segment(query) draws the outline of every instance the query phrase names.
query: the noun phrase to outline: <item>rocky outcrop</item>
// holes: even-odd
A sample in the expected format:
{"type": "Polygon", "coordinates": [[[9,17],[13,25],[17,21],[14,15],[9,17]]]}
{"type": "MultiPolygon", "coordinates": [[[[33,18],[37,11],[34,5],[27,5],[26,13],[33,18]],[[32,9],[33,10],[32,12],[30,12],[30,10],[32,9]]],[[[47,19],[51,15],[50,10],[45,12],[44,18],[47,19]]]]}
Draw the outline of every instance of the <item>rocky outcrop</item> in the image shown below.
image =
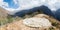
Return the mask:
{"type": "Polygon", "coordinates": [[[31,27],[37,27],[44,28],[42,29],[48,28],[52,26],[50,21],[48,19],[44,18],[39,18],[33,17],[35,18],[28,18],[23,20],[23,24],[24,24],[31,27]]]}
{"type": "MultiPolygon", "coordinates": [[[[45,25],[40,27],[36,27],[34,26],[33,28],[32,26],[29,26],[23,23],[23,22],[25,22],[28,20],[30,22],[29,19],[32,20],[32,19],[29,18],[26,18],[26,19],[21,19],[19,21],[15,21],[15,22],[10,23],[0,27],[0,30],[53,30],[54,29],[54,30],[60,30],[60,28],[55,28],[55,25],[54,28],[52,28],[50,29],[49,27],[50,27],[51,24],[53,24],[53,22],[57,22],[57,21],[55,21],[56,19],[54,19],[44,14],[39,14],[33,17],[30,17],[34,19],[33,21],[34,21],[34,23],[31,22],[33,24],[35,23],[35,25],[37,25],[42,23],[42,25],[45,25]],[[45,19],[44,20],[39,20],[39,18],[46,18],[49,19],[47,20],[47,23],[45,19]],[[51,24],[50,25],[47,25],[48,24],[51,22],[51,24]],[[47,29],[44,29],[44,28],[47,28],[47,29]],[[43,24],[46,24],[46,25],[43,24]],[[26,20],[26,19],[28,19],[26,20]],[[50,21],[50,20],[52,20],[50,21]],[[39,22],[39,21],[41,21],[39,22]],[[38,22],[36,23],[36,22],[38,22]],[[46,26],[44,27],[44,26],[46,26]],[[41,27],[43,27],[41,28],[41,27]],[[37,20],[36,20],[37,19],[37,20]],[[26,21],[25,20],[26,20],[26,21]],[[36,21],[35,21],[36,20],[36,21]],[[44,23],[45,22],[45,23],[44,23]],[[49,29],[48,28],[49,28],[49,29]]],[[[57,26],[59,27],[58,25],[57,26]]],[[[29,23],[28,23],[29,24],[29,23]]],[[[40,25],[39,25],[40,26],[40,25]]],[[[52,25],[53,26],[53,25],[52,25]]]]}
{"type": "MultiPolygon", "coordinates": [[[[44,20],[44,22],[42,22],[43,20],[41,20],[42,21],[38,20],[40,18],[36,17],[35,21],[37,21],[37,23],[35,22],[35,24],[36,26],[33,27],[31,26],[26,25],[23,23],[25,21],[25,19],[22,19],[18,21],[15,21],[15,22],[8,24],[2,27],[2,26],[0,27],[1,28],[1,30],[44,30],[44,28],[48,28],[51,27],[51,24],[49,24],[50,23],[49,20],[46,20],[46,21],[44,20]],[[42,26],[39,25],[40,24],[42,23],[42,26]],[[38,21],[40,21],[41,23],[39,23],[38,21]],[[47,23],[46,21],[48,21],[47,23]],[[37,26],[38,24],[39,26],[37,26]],[[46,27],[44,27],[46,25],[46,27]],[[37,20],[36,20],[37,19],[37,20]],[[45,23],[44,22],[45,22],[45,23]],[[45,25],[44,25],[45,24],[45,25]],[[48,24],[48,25],[47,25],[48,24]],[[44,28],[43,28],[44,27],[44,28]]],[[[34,18],[34,17],[33,17],[34,18]]],[[[31,23],[32,23],[32,22],[31,23]]],[[[34,23],[33,24],[34,24],[34,23]]]]}

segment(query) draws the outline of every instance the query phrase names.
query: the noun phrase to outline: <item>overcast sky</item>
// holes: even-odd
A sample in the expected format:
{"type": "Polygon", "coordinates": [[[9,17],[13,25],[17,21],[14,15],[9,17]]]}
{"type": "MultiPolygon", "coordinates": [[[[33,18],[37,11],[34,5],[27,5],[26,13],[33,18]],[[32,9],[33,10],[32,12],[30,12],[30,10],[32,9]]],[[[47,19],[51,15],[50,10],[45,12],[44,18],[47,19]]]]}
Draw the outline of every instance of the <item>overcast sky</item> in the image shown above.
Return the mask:
{"type": "Polygon", "coordinates": [[[0,0],[0,6],[4,8],[9,11],[13,12],[14,11],[20,11],[24,9],[29,9],[43,5],[47,6],[49,8],[53,11],[56,11],[56,9],[60,8],[60,0],[0,0]]]}

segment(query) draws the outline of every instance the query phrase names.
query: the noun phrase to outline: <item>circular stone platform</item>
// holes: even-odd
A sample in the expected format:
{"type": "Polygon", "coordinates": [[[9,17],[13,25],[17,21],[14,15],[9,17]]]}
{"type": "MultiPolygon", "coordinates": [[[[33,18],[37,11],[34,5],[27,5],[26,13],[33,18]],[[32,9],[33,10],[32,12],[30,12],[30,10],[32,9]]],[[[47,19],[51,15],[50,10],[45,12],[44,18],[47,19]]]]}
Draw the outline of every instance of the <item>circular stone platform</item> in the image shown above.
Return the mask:
{"type": "Polygon", "coordinates": [[[46,28],[51,26],[51,22],[49,22],[49,20],[45,18],[38,18],[34,17],[32,18],[27,18],[23,20],[23,24],[30,27],[39,27],[44,28],[42,27],[46,28]]]}

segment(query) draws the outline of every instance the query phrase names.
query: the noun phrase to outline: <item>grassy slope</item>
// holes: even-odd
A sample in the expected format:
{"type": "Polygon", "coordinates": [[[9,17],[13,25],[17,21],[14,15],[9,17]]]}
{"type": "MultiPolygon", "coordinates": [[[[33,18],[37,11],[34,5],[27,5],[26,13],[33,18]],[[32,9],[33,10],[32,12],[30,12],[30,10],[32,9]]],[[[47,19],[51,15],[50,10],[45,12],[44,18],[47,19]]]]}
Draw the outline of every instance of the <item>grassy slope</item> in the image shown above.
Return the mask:
{"type": "MultiPolygon", "coordinates": [[[[29,18],[29,17],[33,17],[34,15],[40,14],[41,12],[34,12],[34,13],[32,13],[30,12],[30,14],[29,13],[25,15],[24,17],[21,18],[20,17],[16,17],[14,18],[12,16],[10,16],[6,13],[7,11],[4,11],[4,9],[0,8],[0,27],[2,27],[3,30],[5,30],[7,28],[7,26],[13,26],[10,28],[17,27],[17,28],[20,28],[18,26],[14,26],[17,25],[17,24],[14,23],[18,23],[19,24],[20,22],[19,22],[21,19],[29,18]],[[2,26],[2,25],[5,25],[5,26],[2,26]],[[9,23],[8,25],[7,23],[9,23]],[[2,10],[3,10],[3,11],[2,10]],[[4,14],[4,15],[3,15],[4,14]],[[6,24],[6,25],[5,24],[6,24]]],[[[50,16],[49,17],[48,19],[50,19],[50,21],[52,22],[53,27],[48,30],[52,30],[53,29],[53,30],[59,30],[60,29],[60,22],[53,18],[53,17],[50,16]]],[[[0,29],[1,29],[1,28],[0,29]]]]}

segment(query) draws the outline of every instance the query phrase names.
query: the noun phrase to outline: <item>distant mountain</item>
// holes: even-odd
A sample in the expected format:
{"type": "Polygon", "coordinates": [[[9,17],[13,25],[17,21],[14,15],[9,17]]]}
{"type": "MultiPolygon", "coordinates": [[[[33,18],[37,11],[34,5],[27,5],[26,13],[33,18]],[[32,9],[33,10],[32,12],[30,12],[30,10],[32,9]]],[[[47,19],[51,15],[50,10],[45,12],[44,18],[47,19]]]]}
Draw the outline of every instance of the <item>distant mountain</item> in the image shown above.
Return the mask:
{"type": "Polygon", "coordinates": [[[45,14],[49,15],[54,16],[54,13],[46,6],[43,5],[41,6],[30,9],[20,11],[15,13],[15,16],[21,16],[28,13],[32,13],[37,11],[41,11],[45,14]]]}
{"type": "Polygon", "coordinates": [[[55,13],[55,18],[59,20],[60,22],[60,9],[58,9],[55,13]]]}
{"type": "Polygon", "coordinates": [[[46,6],[43,5],[41,6],[30,9],[20,11],[15,13],[14,16],[23,16],[28,13],[32,13],[37,11],[41,11],[45,14],[52,16],[60,21],[60,16],[59,12],[60,14],[60,9],[55,12],[56,11],[51,11],[51,9],[50,9],[46,6]]]}

